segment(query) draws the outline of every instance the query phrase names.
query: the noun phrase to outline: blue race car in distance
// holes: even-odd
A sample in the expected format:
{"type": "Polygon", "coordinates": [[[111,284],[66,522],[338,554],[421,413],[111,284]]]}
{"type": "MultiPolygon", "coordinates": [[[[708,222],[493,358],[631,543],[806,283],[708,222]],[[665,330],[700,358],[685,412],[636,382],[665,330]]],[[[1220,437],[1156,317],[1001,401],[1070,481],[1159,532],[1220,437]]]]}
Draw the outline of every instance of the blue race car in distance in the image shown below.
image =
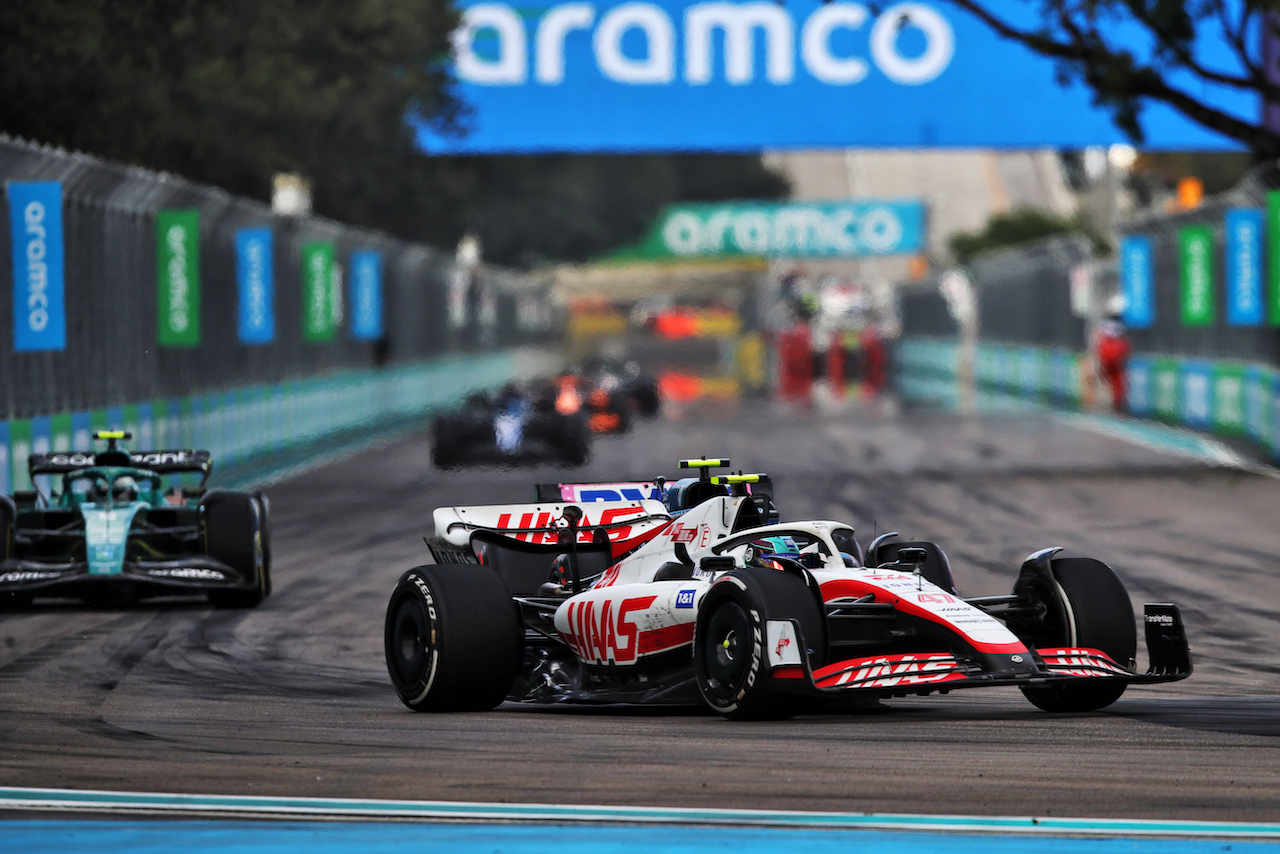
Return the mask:
{"type": "Polygon", "coordinates": [[[203,595],[219,607],[253,607],[271,592],[268,502],[263,494],[204,489],[212,467],[208,451],[178,450],[129,453],[117,443],[133,438],[125,431],[98,431],[93,438],[108,442],[106,450],[30,455],[29,470],[34,483],[43,476],[59,476],[59,486],[46,496],[38,490],[0,497],[0,606],[23,607],[38,597],[71,597],[95,603],[129,602],[154,596],[203,595]],[[164,490],[164,475],[200,474],[199,487],[164,490]]]}
{"type": "Polygon", "coordinates": [[[554,391],[550,386],[524,387],[509,385],[493,396],[480,393],[471,395],[460,409],[437,416],[432,423],[432,462],[438,469],[477,465],[527,465],[543,463],[577,466],[583,465],[589,457],[591,434],[584,416],[580,412],[558,412],[554,391]]]}

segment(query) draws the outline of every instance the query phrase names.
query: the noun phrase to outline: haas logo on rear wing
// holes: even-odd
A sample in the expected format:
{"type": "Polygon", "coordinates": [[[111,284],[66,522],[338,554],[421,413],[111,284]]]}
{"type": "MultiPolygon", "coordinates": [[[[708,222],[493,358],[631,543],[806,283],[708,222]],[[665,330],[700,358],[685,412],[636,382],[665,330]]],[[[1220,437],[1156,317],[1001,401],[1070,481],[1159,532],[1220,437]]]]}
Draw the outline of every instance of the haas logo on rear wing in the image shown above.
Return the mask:
{"type": "MultiPolygon", "coordinates": [[[[433,515],[437,536],[456,546],[467,546],[473,531],[486,531],[501,534],[526,543],[552,545],[559,541],[566,503],[545,503],[436,508],[433,515]]],[[[622,544],[632,547],[651,537],[670,521],[670,515],[660,500],[606,501],[589,503],[581,509],[583,514],[578,526],[578,542],[592,543],[596,528],[603,528],[615,550],[622,544]]]]}

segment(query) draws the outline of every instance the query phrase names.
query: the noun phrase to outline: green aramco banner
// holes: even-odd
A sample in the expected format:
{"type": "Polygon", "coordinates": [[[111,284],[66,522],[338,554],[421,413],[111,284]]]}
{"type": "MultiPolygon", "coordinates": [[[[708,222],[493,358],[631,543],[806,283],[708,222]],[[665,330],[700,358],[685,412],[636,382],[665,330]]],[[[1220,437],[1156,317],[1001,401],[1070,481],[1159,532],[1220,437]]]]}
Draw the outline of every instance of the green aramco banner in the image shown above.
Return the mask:
{"type": "Polygon", "coordinates": [[[1181,318],[1184,325],[1189,327],[1208,326],[1213,323],[1215,315],[1214,307],[1215,295],[1214,270],[1214,239],[1212,227],[1206,225],[1192,225],[1181,228],[1178,233],[1180,266],[1181,304],[1181,318]]]}
{"type": "Polygon", "coordinates": [[[833,258],[916,253],[923,250],[925,231],[925,204],[919,199],[851,199],[838,201],[798,202],[737,201],[718,204],[681,204],[667,208],[641,244],[614,257],[630,260],[658,260],[679,258],[771,257],[798,258],[833,258]]]}
{"type": "Polygon", "coordinates": [[[328,242],[312,242],[304,245],[302,249],[303,307],[303,327],[304,339],[311,342],[327,342],[334,338],[337,322],[337,311],[334,302],[335,253],[333,244],[328,242]]]}
{"type": "Polygon", "coordinates": [[[192,347],[200,344],[200,301],[199,216],[196,210],[161,210],[156,213],[157,245],[158,328],[158,343],[163,346],[192,347]]]}

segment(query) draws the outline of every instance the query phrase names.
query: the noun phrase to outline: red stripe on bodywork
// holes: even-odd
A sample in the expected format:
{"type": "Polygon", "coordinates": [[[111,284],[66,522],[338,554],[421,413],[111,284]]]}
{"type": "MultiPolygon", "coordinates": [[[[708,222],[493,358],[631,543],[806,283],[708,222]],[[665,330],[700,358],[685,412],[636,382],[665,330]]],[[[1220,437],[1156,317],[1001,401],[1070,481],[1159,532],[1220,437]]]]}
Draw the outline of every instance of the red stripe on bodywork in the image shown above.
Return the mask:
{"type": "Polygon", "coordinates": [[[653,539],[662,531],[668,527],[669,523],[658,525],[651,529],[629,539],[617,541],[610,541],[611,557],[616,560],[653,539]]]}
{"type": "Polygon", "coordinates": [[[987,643],[974,640],[961,629],[932,612],[872,584],[851,578],[833,580],[821,585],[821,589],[824,601],[845,597],[859,598],[872,594],[875,602],[889,602],[897,609],[910,615],[922,618],[943,626],[965,638],[977,650],[984,653],[1001,654],[1013,654],[1030,652],[1022,642],[1002,643],[987,643]]]}
{"type": "Polygon", "coordinates": [[[1054,673],[1087,677],[1111,674],[1125,674],[1130,672],[1115,661],[1103,651],[1091,648],[1052,647],[1037,650],[1047,668],[1054,673]]]}
{"type": "Polygon", "coordinates": [[[661,628],[641,632],[639,641],[638,654],[642,655],[664,651],[691,643],[693,639],[694,623],[682,623],[661,628]]]}
{"type": "Polygon", "coordinates": [[[804,669],[800,665],[788,665],[775,668],[772,672],[773,678],[788,679],[802,679],[807,678],[804,669]]]}

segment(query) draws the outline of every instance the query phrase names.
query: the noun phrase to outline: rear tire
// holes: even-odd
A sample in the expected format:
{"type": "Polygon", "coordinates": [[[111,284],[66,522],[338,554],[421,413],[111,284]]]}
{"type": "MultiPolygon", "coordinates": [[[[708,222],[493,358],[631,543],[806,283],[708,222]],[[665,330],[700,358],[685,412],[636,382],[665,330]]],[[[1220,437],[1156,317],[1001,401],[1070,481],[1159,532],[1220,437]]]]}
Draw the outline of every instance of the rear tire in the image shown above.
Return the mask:
{"type": "Polygon", "coordinates": [[[16,518],[16,507],[12,499],[5,495],[0,495],[0,561],[6,560],[13,556],[13,530],[16,518]]]}
{"type": "Polygon", "coordinates": [[[206,554],[231,568],[254,585],[248,589],[210,591],[210,603],[219,608],[242,608],[255,607],[265,599],[271,587],[268,562],[265,505],[252,495],[241,493],[216,491],[204,496],[200,505],[204,550],[206,554]]]}
{"type": "Polygon", "coordinates": [[[694,658],[696,680],[702,697],[715,712],[734,720],[783,720],[799,713],[803,698],[778,691],[774,686],[766,651],[768,620],[795,619],[799,624],[802,643],[814,651],[810,663],[824,659],[826,641],[821,607],[803,575],[770,569],[731,571],[716,582],[703,598],[695,625],[694,658]]]}
{"type": "MultiPolygon", "coordinates": [[[[16,507],[12,500],[7,495],[0,495],[0,561],[6,560],[12,557],[14,553],[13,532],[16,516],[16,507]]],[[[32,592],[22,591],[0,593],[0,611],[7,610],[16,610],[30,606],[34,598],[32,592]]]]}
{"type": "MultiPolygon", "coordinates": [[[[1056,645],[1098,649],[1123,666],[1128,666],[1136,653],[1136,635],[1134,611],[1127,592],[1119,578],[1110,567],[1100,561],[1088,558],[1054,559],[1051,564],[1056,590],[1047,593],[1059,596],[1062,604],[1061,616],[1047,618],[1040,633],[1031,639],[1037,647],[1046,647],[1056,645]]],[[[1059,713],[1093,711],[1114,703],[1126,691],[1127,683],[1106,681],[1095,684],[1056,684],[1045,686],[1025,686],[1021,689],[1029,701],[1044,711],[1059,713]]]]}
{"type": "Polygon", "coordinates": [[[588,462],[590,455],[590,431],[580,419],[572,418],[567,420],[563,449],[563,462],[570,467],[582,466],[588,462]]]}
{"type": "Polygon", "coordinates": [[[461,443],[460,437],[466,432],[456,418],[440,417],[433,424],[433,435],[431,451],[431,459],[434,466],[441,469],[450,469],[462,466],[461,443]]]}
{"type": "Polygon", "coordinates": [[[504,701],[519,669],[523,651],[523,627],[519,611],[500,575],[487,566],[443,564],[418,567],[405,573],[394,588],[386,614],[384,640],[386,661],[393,686],[405,706],[420,712],[478,711],[492,709],[504,701]]]}
{"type": "Polygon", "coordinates": [[[630,388],[628,394],[628,401],[632,410],[641,416],[647,418],[655,417],[660,408],[660,397],[656,383],[652,381],[637,381],[630,388]]]}
{"type": "Polygon", "coordinates": [[[269,500],[265,494],[259,490],[254,492],[253,497],[258,502],[261,525],[261,537],[263,558],[262,569],[264,583],[265,595],[270,596],[273,592],[271,539],[270,506],[269,500]]]}

